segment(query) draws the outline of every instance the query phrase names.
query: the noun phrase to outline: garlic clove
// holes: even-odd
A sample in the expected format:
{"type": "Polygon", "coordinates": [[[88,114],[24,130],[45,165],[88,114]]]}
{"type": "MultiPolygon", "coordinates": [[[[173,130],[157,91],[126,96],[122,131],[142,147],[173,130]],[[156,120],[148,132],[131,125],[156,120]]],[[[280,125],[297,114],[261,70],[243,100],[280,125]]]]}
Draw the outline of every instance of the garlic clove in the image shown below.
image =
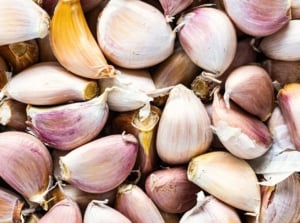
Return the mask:
{"type": "Polygon", "coordinates": [[[117,194],[114,208],[119,211],[129,219],[133,222],[154,223],[164,223],[164,220],[161,215],[159,210],[152,201],[147,195],[139,186],[132,184],[123,184],[118,188],[118,192],[117,194]]]}
{"type": "Polygon", "coordinates": [[[246,111],[258,117],[263,121],[267,120],[270,116],[274,106],[274,90],[271,78],[270,77],[266,70],[259,66],[255,65],[242,65],[231,72],[225,82],[225,90],[224,97],[227,107],[230,107],[230,100],[234,101],[238,105],[246,111]]]}
{"type": "Polygon", "coordinates": [[[0,132],[0,148],[1,146],[0,155],[0,174],[1,178],[26,199],[32,202],[43,205],[45,201],[45,197],[48,192],[48,189],[51,184],[52,164],[52,159],[48,150],[40,140],[29,134],[17,131],[0,132]],[[7,165],[7,160],[9,160],[9,165],[7,165]]]}
{"type": "Polygon", "coordinates": [[[282,28],[290,19],[290,15],[291,0],[271,0],[273,1],[266,0],[262,1],[256,0],[252,1],[242,0],[233,1],[235,0],[223,0],[226,12],[240,30],[249,35],[257,37],[267,36],[272,34],[276,32],[282,28]]]}
{"type": "Polygon", "coordinates": [[[159,157],[168,164],[181,164],[186,163],[193,157],[205,152],[211,144],[213,134],[210,125],[210,119],[203,104],[195,94],[189,89],[183,85],[179,84],[174,87],[170,92],[165,106],[162,112],[158,127],[156,141],[157,152],[159,157]]]}
{"type": "Polygon", "coordinates": [[[150,197],[160,210],[169,213],[183,213],[188,210],[192,208],[196,203],[196,193],[199,192],[199,187],[191,182],[187,178],[187,168],[180,166],[182,167],[173,167],[154,171],[147,176],[145,183],[145,189],[148,196],[150,197]]]}
{"type": "Polygon", "coordinates": [[[235,209],[219,200],[212,196],[211,195],[207,196],[204,195],[203,191],[201,191],[197,193],[197,204],[192,208],[189,211],[185,212],[181,218],[179,223],[192,223],[196,222],[217,223],[221,222],[224,223],[241,223],[241,221],[237,212],[235,209]]]}
{"type": "Polygon", "coordinates": [[[25,203],[20,197],[11,191],[5,188],[1,187],[0,188],[0,222],[15,223],[20,223],[22,218],[22,213],[21,213],[25,203]]]}
{"type": "Polygon", "coordinates": [[[277,32],[271,35],[264,37],[261,41],[258,47],[262,52],[264,55],[270,59],[286,61],[299,61],[300,59],[300,48],[299,39],[294,37],[299,35],[298,32],[300,25],[300,20],[290,20],[287,24],[287,25],[282,28],[277,32]]]}
{"type": "Polygon", "coordinates": [[[90,30],[87,23],[81,6],[81,2],[77,0],[66,1],[64,0],[59,0],[55,8],[54,14],[51,21],[50,37],[50,41],[53,52],[60,64],[73,73],[79,76],[87,78],[96,79],[107,77],[114,77],[114,67],[107,64],[107,61],[99,47],[90,30]]]}
{"type": "Polygon", "coordinates": [[[104,222],[111,222],[126,223],[130,223],[133,221],[131,221],[120,212],[113,208],[107,205],[107,200],[102,201],[96,200],[94,200],[89,203],[85,212],[83,222],[85,223],[104,222]]]}
{"type": "Polygon", "coordinates": [[[0,14],[2,15],[0,21],[0,33],[2,34],[0,38],[0,46],[13,43],[30,40],[37,38],[42,38],[46,36],[49,32],[49,28],[50,18],[46,11],[44,10],[38,5],[33,1],[26,0],[22,1],[14,0],[10,1],[2,0],[0,2],[1,7],[0,14]]]}
{"type": "Polygon", "coordinates": [[[227,152],[219,151],[209,152],[198,156],[194,158],[189,162],[187,174],[189,180],[210,194],[224,202],[236,208],[258,215],[260,207],[260,188],[258,184],[258,180],[253,170],[246,161],[236,157],[227,152]]]}
{"type": "Polygon", "coordinates": [[[78,101],[87,100],[95,97],[98,92],[98,87],[97,82],[81,78],[74,75],[66,70],[56,62],[42,62],[29,67],[16,75],[11,79],[3,89],[1,93],[10,98],[26,104],[37,105],[51,105],[65,103],[71,101],[78,101]]]}
{"type": "Polygon", "coordinates": [[[176,35],[172,30],[170,26],[165,20],[164,15],[157,9],[151,5],[142,1],[134,0],[111,0],[105,7],[99,16],[97,26],[97,36],[98,42],[103,52],[108,59],[115,64],[121,67],[138,69],[153,66],[165,60],[173,51],[174,44],[176,35]]]}
{"type": "Polygon", "coordinates": [[[298,118],[299,112],[300,112],[299,108],[300,94],[300,84],[298,83],[292,83],[284,86],[278,93],[277,98],[279,107],[285,120],[288,127],[289,131],[292,141],[296,147],[297,150],[300,150],[300,122],[298,118]]]}
{"type": "Polygon", "coordinates": [[[168,22],[172,22],[174,18],[175,14],[176,15],[185,9],[193,3],[193,0],[181,0],[177,1],[171,0],[161,0],[159,1],[164,11],[164,16],[165,14],[166,19],[168,22]]]}
{"type": "Polygon", "coordinates": [[[72,200],[67,198],[59,202],[48,211],[39,221],[39,223],[44,223],[63,222],[82,223],[82,216],[79,208],[76,202],[72,201],[72,200]]]}
{"type": "Polygon", "coordinates": [[[96,137],[100,133],[107,121],[109,113],[109,109],[107,103],[107,92],[105,92],[101,95],[88,101],[72,103],[49,107],[40,107],[28,105],[26,109],[28,120],[26,123],[30,132],[37,137],[47,145],[58,150],[71,150],[88,142],[96,137]]]}
{"type": "Polygon", "coordinates": [[[224,100],[221,96],[218,91],[215,91],[214,96],[212,107],[212,112],[213,128],[216,134],[226,149],[234,155],[240,158],[245,159],[253,159],[261,156],[268,151],[272,143],[272,138],[270,133],[266,125],[261,121],[255,117],[250,115],[239,108],[232,103],[231,104],[230,108],[227,108],[224,100]]]}
{"type": "Polygon", "coordinates": [[[201,68],[211,73],[215,76],[221,76],[231,63],[233,61],[237,45],[237,39],[234,27],[227,15],[223,11],[213,8],[201,7],[195,9],[181,17],[177,22],[178,38],[183,48],[192,61],[201,68]]]}
{"type": "Polygon", "coordinates": [[[60,157],[61,179],[75,186],[84,191],[92,193],[103,193],[118,187],[129,175],[135,163],[138,149],[138,141],[132,134],[115,134],[96,139],[73,150],[64,156],[60,157]]]}

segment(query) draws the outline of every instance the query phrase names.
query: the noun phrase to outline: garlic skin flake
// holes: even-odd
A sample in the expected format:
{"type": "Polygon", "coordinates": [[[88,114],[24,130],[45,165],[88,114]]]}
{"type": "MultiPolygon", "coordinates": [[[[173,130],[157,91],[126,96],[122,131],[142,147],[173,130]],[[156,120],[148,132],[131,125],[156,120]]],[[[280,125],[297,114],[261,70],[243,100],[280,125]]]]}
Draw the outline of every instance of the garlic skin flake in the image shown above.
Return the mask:
{"type": "Polygon", "coordinates": [[[156,144],[158,156],[165,162],[169,164],[183,164],[188,162],[192,158],[206,151],[209,147],[212,141],[212,130],[210,127],[211,122],[207,112],[201,100],[189,89],[180,83],[174,87],[170,92],[165,106],[162,113],[157,132],[156,144]]]}
{"type": "Polygon", "coordinates": [[[98,42],[103,52],[108,59],[118,66],[126,68],[143,68],[155,65],[161,62],[169,56],[173,51],[175,39],[175,35],[170,26],[166,21],[163,14],[157,9],[151,5],[145,2],[137,0],[110,0],[99,16],[97,26],[97,36],[98,42]]]}

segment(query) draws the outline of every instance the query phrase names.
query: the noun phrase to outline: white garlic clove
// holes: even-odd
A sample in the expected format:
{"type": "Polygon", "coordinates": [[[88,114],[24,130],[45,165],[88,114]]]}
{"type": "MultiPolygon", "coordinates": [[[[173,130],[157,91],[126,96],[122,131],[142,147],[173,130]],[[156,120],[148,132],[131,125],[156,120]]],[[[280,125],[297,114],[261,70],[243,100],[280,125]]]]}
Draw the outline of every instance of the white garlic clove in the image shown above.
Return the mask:
{"type": "Polygon", "coordinates": [[[165,106],[162,112],[158,127],[156,141],[157,152],[160,158],[165,162],[169,164],[181,164],[186,163],[193,157],[205,152],[211,144],[213,134],[210,126],[211,122],[206,110],[200,99],[189,89],[183,85],[179,84],[174,87],[170,92],[165,106]]]}
{"type": "Polygon", "coordinates": [[[108,59],[118,66],[126,68],[143,68],[152,66],[158,64],[168,57],[172,53],[176,36],[160,11],[151,5],[145,2],[136,0],[110,0],[99,16],[97,27],[97,36],[98,42],[103,52],[108,59]]]}
{"type": "Polygon", "coordinates": [[[109,113],[109,109],[106,101],[108,92],[104,92],[102,95],[87,101],[60,105],[49,107],[40,107],[28,105],[26,111],[28,119],[27,123],[29,131],[50,147],[61,150],[71,150],[88,142],[96,137],[100,133],[107,121],[109,113]]]}
{"type": "Polygon", "coordinates": [[[178,25],[178,35],[180,43],[187,54],[195,64],[214,75],[219,76],[227,69],[234,59],[237,45],[237,39],[235,29],[228,16],[223,11],[213,8],[199,7],[184,15],[177,21],[178,25]]]}
{"type": "Polygon", "coordinates": [[[216,134],[226,149],[236,156],[243,159],[253,159],[261,156],[268,151],[272,143],[272,138],[270,133],[266,125],[261,121],[255,117],[245,112],[238,107],[231,103],[230,108],[227,108],[224,100],[218,91],[215,91],[214,96],[212,107],[212,114],[213,128],[216,134]]]}
{"type": "Polygon", "coordinates": [[[92,193],[101,193],[109,191],[117,187],[127,178],[135,164],[138,150],[138,141],[132,134],[115,134],[96,139],[77,148],[76,148],[60,158],[61,179],[75,186],[84,191],[92,193]]]}

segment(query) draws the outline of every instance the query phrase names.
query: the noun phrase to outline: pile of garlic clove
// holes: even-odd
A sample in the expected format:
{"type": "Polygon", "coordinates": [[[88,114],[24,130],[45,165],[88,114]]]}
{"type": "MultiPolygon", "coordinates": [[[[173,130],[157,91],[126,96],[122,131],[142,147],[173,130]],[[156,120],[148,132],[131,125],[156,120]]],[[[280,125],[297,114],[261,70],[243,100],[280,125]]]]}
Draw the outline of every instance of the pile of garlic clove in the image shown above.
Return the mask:
{"type": "Polygon", "coordinates": [[[0,206],[0,223],[46,223],[61,222],[84,223],[108,222],[129,223],[300,223],[300,122],[297,115],[300,111],[300,38],[298,38],[300,1],[296,0],[177,0],[5,0],[0,0],[0,206]]]}

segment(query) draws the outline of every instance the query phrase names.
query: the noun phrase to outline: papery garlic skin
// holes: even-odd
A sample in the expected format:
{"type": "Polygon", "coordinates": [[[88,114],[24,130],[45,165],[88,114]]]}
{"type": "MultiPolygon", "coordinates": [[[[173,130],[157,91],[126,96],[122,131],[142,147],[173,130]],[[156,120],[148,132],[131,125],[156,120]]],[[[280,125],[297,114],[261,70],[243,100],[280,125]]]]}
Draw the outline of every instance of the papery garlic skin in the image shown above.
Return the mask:
{"type": "Polygon", "coordinates": [[[290,20],[286,26],[285,26],[277,32],[271,35],[264,37],[259,45],[259,49],[261,50],[264,55],[271,59],[277,60],[288,61],[300,61],[300,40],[295,37],[299,35],[300,24],[300,20],[290,20]]]}
{"type": "Polygon", "coordinates": [[[249,35],[257,37],[267,36],[272,34],[276,32],[282,28],[290,19],[289,12],[290,14],[291,0],[271,0],[273,1],[265,0],[254,0],[250,1],[244,0],[223,0],[224,5],[226,11],[237,27],[243,32],[249,35]]]}
{"type": "Polygon", "coordinates": [[[107,98],[107,92],[104,92],[102,95],[87,101],[67,104],[50,107],[27,106],[26,112],[28,119],[27,123],[29,131],[50,147],[61,150],[71,150],[90,141],[100,133],[107,121],[109,113],[109,109],[106,102],[107,98]]]}
{"type": "Polygon", "coordinates": [[[226,14],[222,11],[214,8],[203,7],[201,8],[197,8],[186,14],[177,21],[178,27],[178,35],[180,43],[187,54],[195,64],[214,75],[219,76],[227,69],[233,60],[235,55],[237,44],[237,39],[235,29],[232,23],[226,14]]]}
{"type": "Polygon", "coordinates": [[[173,51],[175,38],[175,34],[169,25],[165,20],[164,15],[157,9],[151,5],[142,1],[134,0],[110,0],[99,16],[97,26],[97,36],[98,42],[103,52],[108,59],[118,66],[126,68],[143,68],[155,65],[161,62],[169,56],[173,51]]]}
{"type": "Polygon", "coordinates": [[[0,133],[0,148],[1,146],[0,155],[1,162],[0,169],[0,175],[2,179],[8,183],[11,187],[25,198],[32,202],[43,204],[49,185],[51,185],[52,163],[52,159],[48,150],[41,141],[28,133],[16,131],[8,131],[0,133]],[[5,164],[9,161],[9,165],[5,164]]]}
{"type": "Polygon", "coordinates": [[[193,0],[161,0],[159,1],[164,11],[165,17],[166,15],[166,20],[170,22],[174,19],[174,16],[178,14],[180,12],[187,8],[187,7],[193,3],[193,0]]]}
{"type": "Polygon", "coordinates": [[[212,140],[212,130],[210,127],[210,119],[203,104],[195,94],[189,89],[183,85],[179,84],[174,87],[170,92],[165,106],[162,113],[157,132],[156,144],[158,156],[165,162],[169,164],[181,164],[186,163],[193,157],[205,152],[208,148],[212,140]]]}
{"type": "Polygon", "coordinates": [[[0,31],[1,35],[0,40],[0,46],[3,45],[29,40],[37,38],[44,38],[49,32],[49,28],[50,18],[46,11],[44,10],[33,1],[31,0],[10,0],[12,1],[1,0],[0,3],[1,7],[0,14],[1,12],[0,25],[0,31]]]}
{"type": "Polygon", "coordinates": [[[115,134],[96,139],[79,147],[74,149],[64,156],[60,156],[61,179],[75,186],[84,191],[92,193],[102,193],[113,189],[120,185],[127,177],[130,173],[135,163],[138,149],[138,141],[132,134],[115,134]]]}

